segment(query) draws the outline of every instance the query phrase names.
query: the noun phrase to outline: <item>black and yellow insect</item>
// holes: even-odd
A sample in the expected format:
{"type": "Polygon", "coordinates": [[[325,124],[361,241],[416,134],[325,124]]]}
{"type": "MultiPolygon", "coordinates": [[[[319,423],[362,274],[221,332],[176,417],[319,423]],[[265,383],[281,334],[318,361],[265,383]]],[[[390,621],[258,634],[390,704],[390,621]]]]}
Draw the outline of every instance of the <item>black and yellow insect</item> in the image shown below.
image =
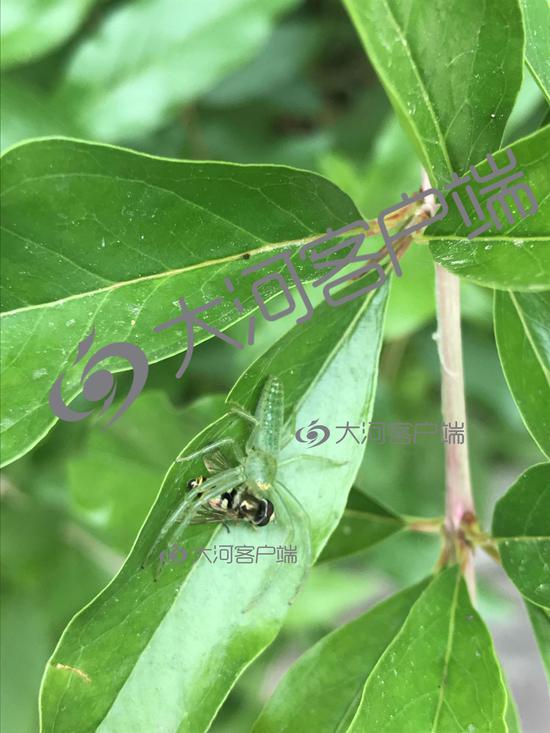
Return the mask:
{"type": "MultiPolygon", "coordinates": [[[[205,504],[200,506],[191,522],[192,524],[237,522],[246,521],[256,527],[261,527],[265,526],[275,519],[274,504],[268,499],[258,497],[246,489],[246,484],[242,483],[217,497],[209,499],[205,504]]],[[[215,474],[229,467],[222,453],[217,451],[204,460],[207,470],[215,474]]],[[[187,486],[188,490],[196,493],[198,499],[200,500],[200,487],[206,480],[206,476],[199,476],[188,481],[187,486]]]]}

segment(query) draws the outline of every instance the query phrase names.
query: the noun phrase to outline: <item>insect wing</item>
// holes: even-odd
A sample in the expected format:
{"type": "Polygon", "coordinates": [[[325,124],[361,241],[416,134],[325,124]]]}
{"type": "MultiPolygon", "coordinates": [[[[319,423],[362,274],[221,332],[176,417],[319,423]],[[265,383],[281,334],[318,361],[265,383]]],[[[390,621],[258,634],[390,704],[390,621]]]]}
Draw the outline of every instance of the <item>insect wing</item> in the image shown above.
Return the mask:
{"type": "Polygon", "coordinates": [[[218,473],[225,470],[231,466],[221,451],[216,450],[204,457],[204,463],[209,473],[218,473]]]}
{"type": "Polygon", "coordinates": [[[205,507],[201,507],[201,509],[197,511],[190,523],[194,525],[203,524],[214,524],[240,521],[237,513],[232,510],[225,510],[205,507]]]}

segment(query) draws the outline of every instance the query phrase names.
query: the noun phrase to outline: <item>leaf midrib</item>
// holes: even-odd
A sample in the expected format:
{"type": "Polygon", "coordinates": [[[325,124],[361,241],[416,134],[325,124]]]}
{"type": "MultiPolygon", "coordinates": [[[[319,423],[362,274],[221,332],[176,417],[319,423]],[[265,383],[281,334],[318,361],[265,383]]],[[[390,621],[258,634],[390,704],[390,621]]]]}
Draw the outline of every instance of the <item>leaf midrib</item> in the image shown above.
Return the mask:
{"type": "MultiPolygon", "coordinates": [[[[494,246],[500,243],[507,244],[514,244],[514,247],[521,250],[515,242],[519,240],[530,242],[535,242],[539,241],[550,244],[550,235],[525,235],[519,234],[514,237],[496,234],[492,237],[486,236],[476,236],[475,241],[484,241],[491,242],[494,246]]],[[[459,235],[454,233],[447,235],[433,235],[423,234],[416,237],[416,241],[424,243],[428,243],[432,241],[441,241],[462,242],[471,246],[476,244],[472,240],[468,240],[467,234],[459,235]]]]}
{"type": "MultiPolygon", "coordinates": [[[[429,590],[431,585],[437,576],[433,575],[431,583],[424,590],[416,600],[399,630],[383,653],[382,653],[368,676],[363,689],[362,699],[358,709],[350,725],[350,732],[355,733],[357,729],[356,726],[369,681],[378,673],[378,669],[389,652],[398,639],[405,635],[405,629],[412,610],[422,599],[429,590]]],[[[454,622],[461,579],[461,574],[457,571],[454,591],[451,606],[449,624],[449,635],[446,652],[444,669],[446,672],[450,656],[450,651],[452,651],[452,630],[454,630],[454,622]]],[[[440,688],[440,695],[432,729],[430,733],[437,733],[434,726],[436,725],[440,707],[443,701],[442,695],[444,695],[444,683],[440,688]]],[[[427,692],[422,696],[428,696],[433,693],[427,692]]]]}
{"type": "MultiPolygon", "coordinates": [[[[189,272],[240,260],[242,260],[242,253],[236,254],[204,261],[190,265],[161,272],[121,281],[108,286],[70,295],[63,298],[42,303],[25,306],[0,313],[0,318],[16,315],[22,312],[58,306],[67,302],[114,291],[120,288],[164,278],[168,279],[177,275],[189,272]]],[[[275,243],[268,243],[252,250],[247,248],[246,252],[252,256],[285,248],[296,245],[302,245],[323,236],[322,232],[309,237],[275,243]]]]}
{"type": "Polygon", "coordinates": [[[434,125],[445,162],[448,168],[449,173],[452,173],[452,167],[445,139],[429,95],[416,63],[415,63],[407,38],[404,33],[396,18],[388,0],[382,0],[392,21],[408,57],[414,74],[418,82],[426,107],[434,125]]]}
{"type": "Polygon", "coordinates": [[[448,669],[453,647],[456,613],[458,602],[458,594],[460,586],[461,577],[460,573],[457,573],[456,581],[452,599],[450,612],[447,645],[442,676],[442,681],[439,694],[438,703],[432,727],[431,733],[437,733],[437,728],[444,701],[448,675],[448,669]]]}
{"type": "MultiPolygon", "coordinates": [[[[414,63],[407,43],[405,38],[404,46],[412,66],[413,72],[417,78],[424,97],[428,99],[427,109],[436,129],[440,142],[444,157],[450,174],[452,169],[445,142],[440,140],[442,133],[436,116],[431,107],[431,103],[428,95],[414,63]]],[[[368,48],[368,54],[377,60],[378,64],[375,64],[376,72],[387,89],[391,90],[391,97],[395,105],[397,105],[406,119],[408,118],[408,112],[393,84],[388,78],[384,69],[384,65],[380,60],[375,48],[368,48]]],[[[409,119],[411,129],[423,153],[426,164],[429,166],[432,174],[430,178],[434,178],[434,167],[425,145],[424,139],[420,134],[415,124],[409,119]]],[[[356,3],[346,2],[346,5],[355,25],[359,30],[359,34],[363,35],[360,30],[363,23],[357,22],[356,3]]],[[[387,4],[387,0],[383,0],[400,37],[404,38],[402,30],[396,20],[387,4]]]]}

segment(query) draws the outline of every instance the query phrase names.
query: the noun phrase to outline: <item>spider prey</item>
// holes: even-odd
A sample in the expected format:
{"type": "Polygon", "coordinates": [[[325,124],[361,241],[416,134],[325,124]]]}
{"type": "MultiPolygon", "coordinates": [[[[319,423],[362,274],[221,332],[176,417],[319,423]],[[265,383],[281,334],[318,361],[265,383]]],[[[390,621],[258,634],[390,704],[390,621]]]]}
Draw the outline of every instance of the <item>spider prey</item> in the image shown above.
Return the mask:
{"type": "MultiPolygon", "coordinates": [[[[188,492],[183,500],[167,519],[160,532],[159,542],[163,541],[170,532],[178,526],[181,532],[188,524],[236,521],[246,521],[257,527],[265,526],[275,518],[280,519],[282,514],[284,524],[293,536],[297,532],[300,538],[301,552],[305,557],[305,568],[309,565],[311,550],[308,515],[294,495],[281,481],[278,475],[278,468],[282,465],[302,457],[295,456],[280,463],[279,459],[284,425],[284,398],[283,385],[277,377],[271,376],[266,380],[259,398],[254,415],[234,406],[231,410],[253,425],[243,453],[240,445],[232,438],[223,438],[178,460],[185,463],[201,456],[211,476],[190,479],[187,484],[188,492]],[[236,459],[236,466],[231,466],[221,451],[222,447],[231,449],[236,459]]],[[[335,461],[315,456],[315,460],[334,465],[335,461]]]]}
{"type": "MultiPolygon", "coordinates": [[[[197,510],[196,518],[190,519],[193,524],[222,522],[227,528],[227,521],[247,521],[256,527],[265,526],[275,519],[274,506],[270,499],[258,498],[248,491],[244,483],[229,491],[225,492],[220,496],[209,500],[206,506],[200,506],[197,510]]],[[[212,457],[205,457],[204,462],[209,471],[213,473],[227,469],[229,465],[221,452],[212,453],[212,457]]],[[[191,491],[198,489],[206,480],[205,476],[200,476],[187,482],[187,488],[191,491]]],[[[197,500],[200,500],[201,494],[197,494],[197,500]]]]}

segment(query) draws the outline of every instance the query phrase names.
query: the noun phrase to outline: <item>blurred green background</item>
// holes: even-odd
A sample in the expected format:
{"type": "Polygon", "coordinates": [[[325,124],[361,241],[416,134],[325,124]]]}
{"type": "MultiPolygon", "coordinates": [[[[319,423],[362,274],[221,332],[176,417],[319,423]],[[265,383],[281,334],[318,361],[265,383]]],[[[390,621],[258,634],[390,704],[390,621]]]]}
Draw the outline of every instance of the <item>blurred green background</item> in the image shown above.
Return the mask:
{"type": "MultiPolygon", "coordinates": [[[[138,2],[58,0],[47,4],[2,0],[2,149],[35,135],[68,135],[124,145],[141,151],[169,157],[287,164],[320,172],[348,192],[367,218],[419,187],[419,164],[394,115],[341,5],[335,0],[200,0],[142,0],[138,2]]],[[[2,472],[2,731],[20,733],[38,730],[37,697],[42,670],[68,620],[116,573],[153,501],[169,464],[193,434],[221,413],[224,396],[244,367],[294,323],[292,319],[261,325],[255,346],[239,352],[213,340],[196,349],[189,371],[181,382],[175,379],[181,356],[152,366],[147,388],[128,413],[107,431],[95,423],[59,424],[33,451],[2,472]]],[[[212,726],[215,733],[246,732],[288,664],[323,635],[391,592],[429,573],[438,555],[437,537],[399,534],[361,555],[316,567],[275,644],[245,672],[212,726]]],[[[492,293],[475,286],[463,285],[464,343],[472,473],[477,502],[486,527],[495,501],[523,469],[542,459],[512,403],[499,365],[492,328],[492,293]]],[[[403,277],[393,283],[374,421],[440,423],[439,368],[434,333],[433,266],[428,252],[418,244],[403,259],[403,277]]],[[[359,487],[392,509],[414,515],[434,516],[443,513],[443,446],[436,438],[425,438],[414,445],[370,444],[357,481],[359,487]]],[[[517,595],[488,562],[480,562],[480,610],[491,626],[528,733],[544,731],[544,683],[531,635],[517,595]]],[[[536,128],[544,113],[544,101],[528,74],[505,136],[510,141],[536,128]]]]}

